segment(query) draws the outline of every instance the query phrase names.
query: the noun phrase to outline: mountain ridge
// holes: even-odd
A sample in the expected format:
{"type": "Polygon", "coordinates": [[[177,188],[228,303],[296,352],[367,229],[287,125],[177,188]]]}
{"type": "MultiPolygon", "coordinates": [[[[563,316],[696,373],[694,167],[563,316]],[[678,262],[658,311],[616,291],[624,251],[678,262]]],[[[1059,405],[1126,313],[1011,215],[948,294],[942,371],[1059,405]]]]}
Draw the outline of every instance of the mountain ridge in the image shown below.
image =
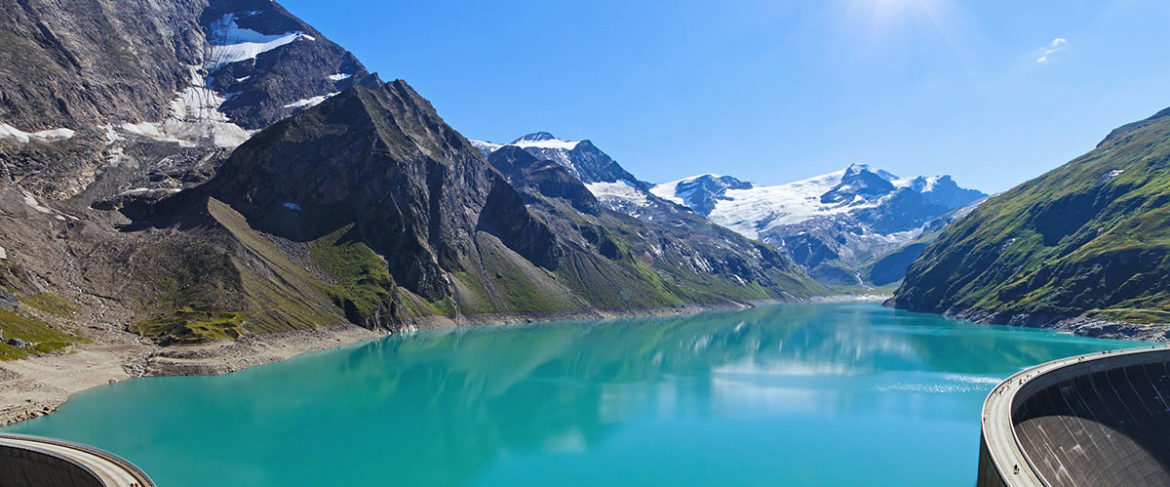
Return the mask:
{"type": "Polygon", "coordinates": [[[821,282],[832,285],[866,285],[859,272],[884,255],[913,242],[946,214],[987,196],[980,192],[959,187],[949,176],[902,178],[864,164],[852,164],[844,169],[781,185],[761,186],[729,176],[699,175],[653,186],[650,191],[660,197],[693,209],[700,214],[743,235],[777,245],[821,282]]]}
{"type": "MultiPolygon", "coordinates": [[[[1170,223],[1165,214],[1170,197],[1170,172],[1166,163],[1170,158],[1170,111],[1164,110],[1151,117],[1114,130],[1090,152],[989,200],[943,233],[911,267],[892,304],[907,309],[952,314],[984,322],[1026,324],[1032,326],[1081,326],[1073,331],[1089,334],[1108,333],[1112,323],[1170,323],[1170,288],[1166,257],[1170,252],[1165,236],[1170,223]]],[[[1126,332],[1147,336],[1161,331],[1129,327],[1126,332]]]]}

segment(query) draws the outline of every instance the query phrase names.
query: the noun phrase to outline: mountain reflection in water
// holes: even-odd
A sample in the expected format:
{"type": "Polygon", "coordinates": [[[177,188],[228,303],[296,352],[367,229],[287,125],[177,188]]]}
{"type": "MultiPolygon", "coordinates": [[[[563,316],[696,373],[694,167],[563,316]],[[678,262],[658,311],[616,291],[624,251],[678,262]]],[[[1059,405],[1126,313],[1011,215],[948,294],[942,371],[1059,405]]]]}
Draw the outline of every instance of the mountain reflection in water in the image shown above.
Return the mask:
{"type": "Polygon", "coordinates": [[[1017,328],[979,326],[867,304],[785,304],[741,311],[677,317],[448,329],[392,337],[222,376],[146,379],[88,391],[51,416],[11,427],[10,431],[56,436],[93,444],[129,457],[165,486],[211,486],[231,477],[235,485],[339,485],[363,483],[432,486],[556,484],[585,485],[874,484],[969,485],[973,480],[978,442],[978,414],[983,397],[999,379],[1024,367],[1060,357],[1131,345],[1017,328]]]}

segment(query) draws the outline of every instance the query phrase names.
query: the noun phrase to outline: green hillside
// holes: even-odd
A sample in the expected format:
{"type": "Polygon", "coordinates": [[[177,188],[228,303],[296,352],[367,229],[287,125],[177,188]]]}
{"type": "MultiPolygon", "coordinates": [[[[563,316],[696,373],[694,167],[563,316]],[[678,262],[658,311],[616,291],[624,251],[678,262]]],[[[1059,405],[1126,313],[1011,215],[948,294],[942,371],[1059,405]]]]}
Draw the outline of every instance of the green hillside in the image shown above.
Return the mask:
{"type": "Polygon", "coordinates": [[[948,229],[911,266],[902,287],[894,294],[897,307],[923,311],[976,313],[989,322],[1005,322],[1015,315],[1026,314],[1034,324],[1068,317],[1085,316],[1139,323],[1170,323],[1170,108],[1148,119],[1115,130],[1091,152],[988,201],[948,229]]]}

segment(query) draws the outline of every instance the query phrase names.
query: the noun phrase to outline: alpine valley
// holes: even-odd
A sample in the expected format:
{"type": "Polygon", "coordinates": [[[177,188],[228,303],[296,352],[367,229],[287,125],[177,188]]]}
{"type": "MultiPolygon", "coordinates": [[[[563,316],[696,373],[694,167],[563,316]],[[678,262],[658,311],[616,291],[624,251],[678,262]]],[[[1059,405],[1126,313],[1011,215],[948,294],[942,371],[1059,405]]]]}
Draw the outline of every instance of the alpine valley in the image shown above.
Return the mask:
{"type": "Polygon", "coordinates": [[[52,409],[73,391],[119,376],[221,372],[392,331],[443,325],[656,313],[747,306],[759,301],[797,300],[829,292],[778,249],[722,227],[687,209],[660,199],[589,143],[574,144],[572,151],[541,135],[525,138],[523,150],[501,149],[485,155],[441,118],[429,103],[404,81],[385,82],[325,36],[269,0],[85,0],[69,6],[48,2],[15,2],[0,12],[0,348],[0,359],[24,359],[0,376],[0,394],[5,422],[52,409]],[[44,360],[63,373],[38,373],[44,360]]]}
{"type": "Polygon", "coordinates": [[[901,283],[892,304],[914,310],[950,313],[991,322],[1046,323],[1072,317],[1143,323],[1167,321],[1166,143],[1170,118],[1165,113],[1114,132],[1094,152],[995,198],[960,186],[948,176],[904,178],[861,164],[801,181],[769,186],[711,173],[657,185],[641,180],[589,140],[566,140],[541,131],[502,144],[464,138],[411,84],[374,75],[351,53],[271,0],[5,0],[0,15],[0,424],[49,412],[77,390],[132,376],[221,373],[354,341],[426,327],[656,314],[751,307],[761,302],[809,300],[844,294],[887,297],[901,283]]]}

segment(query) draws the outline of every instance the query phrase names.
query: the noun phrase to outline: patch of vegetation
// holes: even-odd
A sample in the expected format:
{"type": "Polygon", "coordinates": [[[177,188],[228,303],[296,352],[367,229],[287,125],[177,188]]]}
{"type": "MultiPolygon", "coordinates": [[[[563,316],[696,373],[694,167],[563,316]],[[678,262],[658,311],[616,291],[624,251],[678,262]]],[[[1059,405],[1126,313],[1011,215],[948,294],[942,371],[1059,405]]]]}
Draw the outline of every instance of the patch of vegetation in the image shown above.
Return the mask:
{"type": "Polygon", "coordinates": [[[67,318],[71,317],[78,311],[78,307],[75,303],[64,298],[54,293],[46,292],[18,299],[23,304],[58,317],[67,318]]]}
{"type": "Polygon", "coordinates": [[[131,325],[131,331],[156,340],[165,345],[170,343],[191,344],[209,341],[235,339],[243,334],[244,316],[238,312],[207,309],[185,308],[166,315],[142,321],[131,325]]]}
{"type": "Polygon", "coordinates": [[[0,307],[0,333],[5,341],[12,339],[18,339],[27,344],[21,348],[0,341],[0,360],[11,360],[39,353],[47,353],[61,349],[81,340],[77,337],[70,336],[55,329],[47,323],[36,318],[5,310],[0,307]]]}
{"type": "Polygon", "coordinates": [[[351,234],[351,225],[334,232],[310,244],[314,261],[320,270],[335,280],[337,284],[322,284],[323,289],[336,305],[344,310],[346,316],[351,322],[367,325],[397,319],[399,311],[395,292],[396,286],[384,259],[351,234]]]}
{"type": "Polygon", "coordinates": [[[304,264],[295,262],[271,241],[251,227],[242,215],[223,202],[211,198],[208,202],[208,211],[229,235],[223,236],[229,241],[224,245],[231,250],[229,258],[239,278],[241,291],[236,302],[231,306],[213,307],[212,309],[238,310],[245,315],[248,332],[267,333],[311,328],[341,323],[347,320],[321,291],[319,281],[309,274],[304,264]]]}
{"type": "Polygon", "coordinates": [[[136,256],[136,266],[150,293],[141,302],[142,308],[152,315],[162,316],[188,309],[239,309],[243,289],[240,276],[228,253],[207,243],[192,240],[188,241],[163,241],[145,249],[136,256]]]}
{"type": "Polygon", "coordinates": [[[1092,310],[1085,314],[1091,317],[1112,321],[1142,324],[1163,324],[1170,323],[1170,311],[1164,310],[1139,309],[1125,308],[1114,308],[1116,309],[1098,310],[1092,310]]]}

